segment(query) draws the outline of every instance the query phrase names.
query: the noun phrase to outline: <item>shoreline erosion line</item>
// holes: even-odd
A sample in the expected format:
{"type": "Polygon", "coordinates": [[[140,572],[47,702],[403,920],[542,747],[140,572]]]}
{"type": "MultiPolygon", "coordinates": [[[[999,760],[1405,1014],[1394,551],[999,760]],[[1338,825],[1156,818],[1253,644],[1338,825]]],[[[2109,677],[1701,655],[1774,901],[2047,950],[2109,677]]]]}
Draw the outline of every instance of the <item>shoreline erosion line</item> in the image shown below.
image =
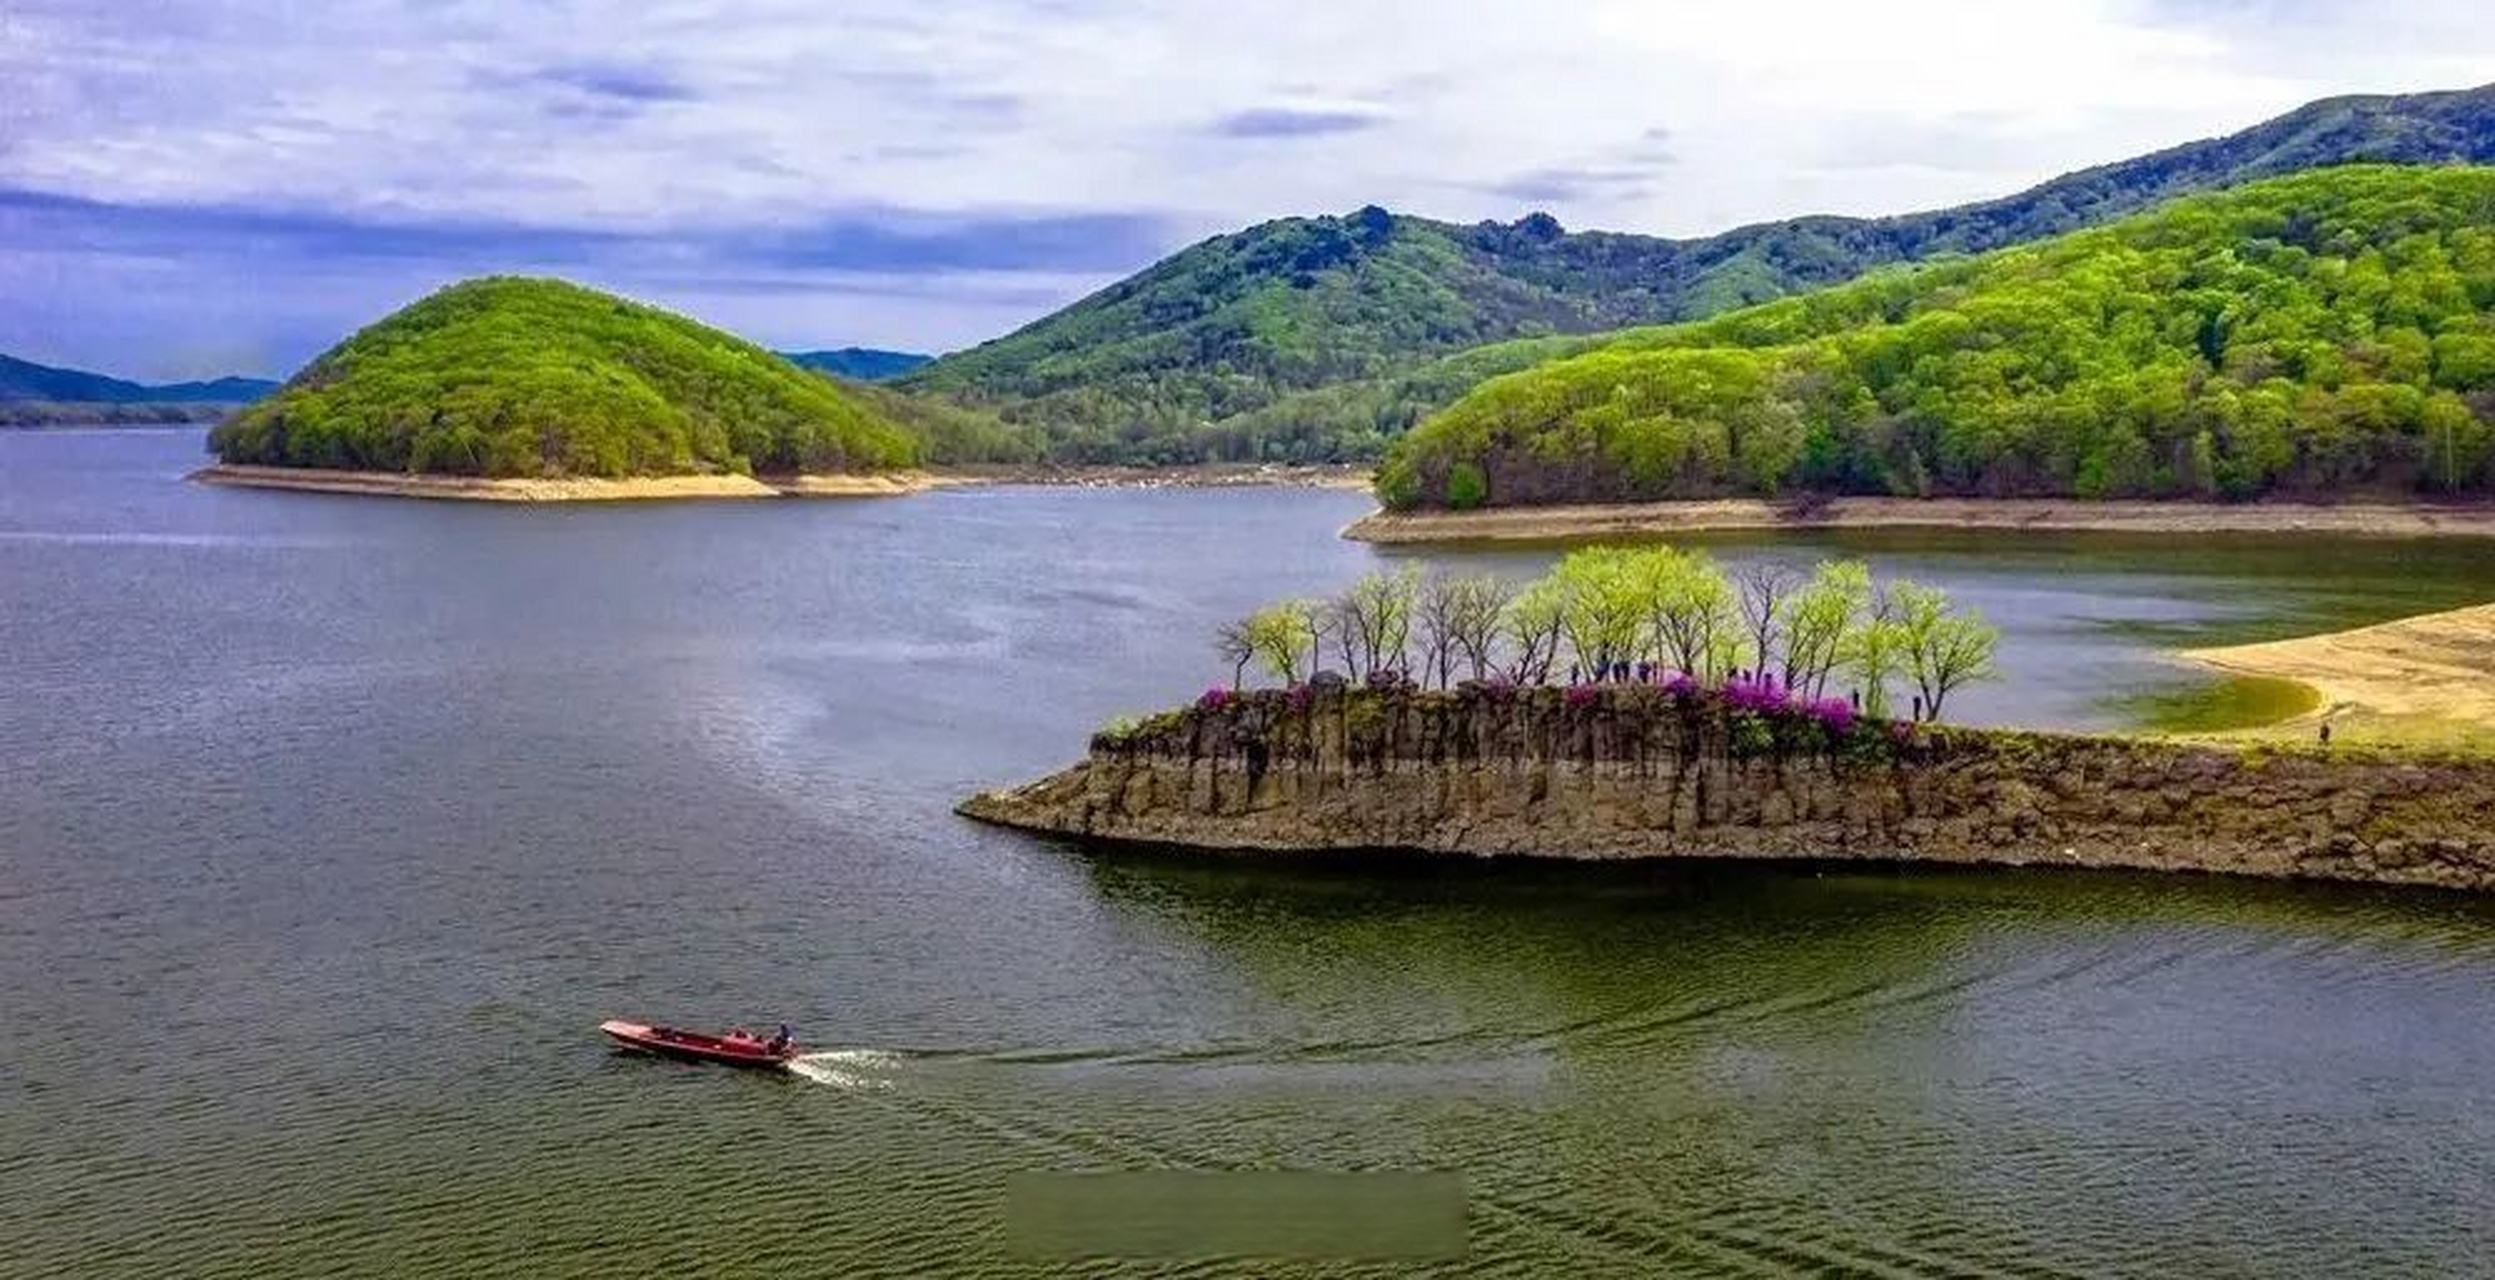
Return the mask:
{"type": "Polygon", "coordinates": [[[1523,542],[1716,531],[1876,528],[1937,528],[2150,533],[2322,533],[2391,536],[2429,535],[2495,537],[2495,504],[2209,502],[2008,498],[1949,498],[1843,497],[1814,502],[1731,499],[1486,508],[1467,511],[1373,511],[1342,530],[1347,539],[1381,545],[1518,541],[1523,542]]]}
{"type": "Polygon", "coordinates": [[[1019,485],[1113,488],[1216,488],[1270,486],[1365,489],[1370,481],[1365,471],[1334,467],[1250,466],[1167,469],[986,465],[879,472],[760,476],[721,474],[612,478],[572,477],[482,477],[213,463],[189,473],[186,479],[205,484],[354,495],[493,502],[580,502],[900,496],[941,488],[1019,485]]]}

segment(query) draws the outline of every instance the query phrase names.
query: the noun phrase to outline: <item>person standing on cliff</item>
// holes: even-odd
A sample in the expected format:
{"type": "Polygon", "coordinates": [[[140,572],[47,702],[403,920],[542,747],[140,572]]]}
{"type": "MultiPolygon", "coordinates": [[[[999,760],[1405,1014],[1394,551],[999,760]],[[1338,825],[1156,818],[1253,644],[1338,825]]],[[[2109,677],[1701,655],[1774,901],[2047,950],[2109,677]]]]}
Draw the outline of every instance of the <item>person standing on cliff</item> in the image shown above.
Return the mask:
{"type": "Polygon", "coordinates": [[[2320,745],[2327,748],[2331,742],[2332,732],[2331,725],[2327,719],[2320,723],[2318,733],[2320,745]]]}

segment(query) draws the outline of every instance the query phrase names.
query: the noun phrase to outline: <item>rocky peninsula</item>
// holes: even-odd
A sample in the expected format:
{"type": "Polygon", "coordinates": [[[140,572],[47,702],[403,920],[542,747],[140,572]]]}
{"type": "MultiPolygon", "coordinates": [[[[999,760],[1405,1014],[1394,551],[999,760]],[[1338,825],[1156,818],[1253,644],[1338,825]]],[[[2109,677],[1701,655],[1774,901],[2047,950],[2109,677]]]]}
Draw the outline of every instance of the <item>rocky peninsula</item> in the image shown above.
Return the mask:
{"type": "Polygon", "coordinates": [[[1518,689],[1476,682],[1448,692],[1319,687],[1226,694],[1094,737],[1088,757],[1048,779],[968,799],[960,812],[993,823],[1072,836],[1252,851],[1382,850],[1599,859],[1714,857],[1866,860],[2159,869],[2495,890],[2495,760],[2354,751],[2274,750],[1864,721],[1839,728],[1804,716],[1757,715],[1714,694],[1638,685],[1518,689]]]}

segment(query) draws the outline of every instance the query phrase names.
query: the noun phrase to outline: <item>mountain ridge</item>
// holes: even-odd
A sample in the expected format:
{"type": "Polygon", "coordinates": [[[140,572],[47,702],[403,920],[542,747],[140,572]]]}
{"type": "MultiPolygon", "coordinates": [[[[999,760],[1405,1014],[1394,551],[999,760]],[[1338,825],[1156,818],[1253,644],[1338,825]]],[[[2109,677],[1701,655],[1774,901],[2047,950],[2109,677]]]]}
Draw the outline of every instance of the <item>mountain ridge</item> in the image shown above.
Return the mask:
{"type": "MultiPolygon", "coordinates": [[[[1349,215],[1275,219],[1188,246],[1131,276],[999,338],[945,356],[896,380],[899,389],[959,403],[1043,433],[1050,453],[1071,461],[1169,463],[1213,460],[1368,461],[1419,418],[1471,383],[1429,373],[1430,363],[1504,341],[1543,342],[1564,353],[1570,335],[1690,319],[1849,279],[1878,266],[1995,248],[2100,223],[2181,195],[2331,163],[2495,162],[2495,84],[2470,89],[2324,98],[2235,132],[2081,169],[1991,201],[1878,218],[1808,215],[1751,224],[1709,237],[1673,240],[1610,231],[1567,232],[1548,214],[1464,226],[1367,207],[1349,215]]],[[[1494,355],[1474,362],[1504,368],[1513,360],[1494,355]]]]}
{"type": "Polygon", "coordinates": [[[796,365],[855,381],[874,382],[889,380],[933,361],[936,357],[929,354],[852,346],[830,349],[799,351],[779,351],[774,353],[796,365]]]}
{"type": "Polygon", "coordinates": [[[212,379],[159,384],[147,384],[72,367],[46,365],[0,353],[0,401],[17,402],[36,401],[59,404],[112,404],[245,403],[274,391],[279,384],[271,380],[232,375],[212,379]]]}

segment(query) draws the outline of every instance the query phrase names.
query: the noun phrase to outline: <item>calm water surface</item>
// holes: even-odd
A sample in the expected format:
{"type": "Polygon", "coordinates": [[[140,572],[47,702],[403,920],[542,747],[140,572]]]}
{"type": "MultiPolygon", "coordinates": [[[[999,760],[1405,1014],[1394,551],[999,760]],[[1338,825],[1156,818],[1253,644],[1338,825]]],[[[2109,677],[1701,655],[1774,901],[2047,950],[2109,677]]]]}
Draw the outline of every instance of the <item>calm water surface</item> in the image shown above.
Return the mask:
{"type": "MultiPolygon", "coordinates": [[[[892,501],[522,509],[200,489],[181,484],[198,432],[0,433],[0,1093],[0,1273],[195,1276],[1043,1273],[1003,1249],[997,1197],[1020,1170],[1460,1169],[1472,1196],[1470,1275],[2495,1276],[2495,905],[2460,895],[2127,876],[1217,861],[1069,849],[953,819],[958,794],[1060,765],[1100,720],[1185,697],[1219,673],[1202,640],[1212,621],[1279,594],[1323,591],[1384,558],[1332,535],[1364,502],[1329,492],[983,490],[892,501]],[[591,1029],[609,1015],[795,1023],[828,1050],[796,1080],[660,1064],[610,1054],[591,1029]]],[[[2437,543],[2280,544],[1889,536],[1713,541],[1725,558],[1851,551],[1950,587],[2006,624],[2012,679],[1968,699],[1969,717],[2069,725],[2110,723],[2109,688],[2190,678],[2159,647],[2365,620],[2495,594],[2488,550],[2437,543]]],[[[1525,573],[1550,551],[1444,554],[1525,573]]],[[[1364,1271],[1217,1260],[1181,1272],[1364,1271]]]]}

